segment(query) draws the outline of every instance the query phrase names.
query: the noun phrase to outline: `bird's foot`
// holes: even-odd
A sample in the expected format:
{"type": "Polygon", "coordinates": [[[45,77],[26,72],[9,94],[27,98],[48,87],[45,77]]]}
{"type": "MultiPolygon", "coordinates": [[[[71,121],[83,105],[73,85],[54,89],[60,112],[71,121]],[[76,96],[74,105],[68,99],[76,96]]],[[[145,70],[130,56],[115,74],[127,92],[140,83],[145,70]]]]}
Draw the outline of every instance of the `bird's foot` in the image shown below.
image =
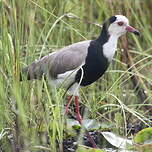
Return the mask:
{"type": "MultiPolygon", "coordinates": [[[[82,122],[82,118],[80,112],[79,105],[78,96],[75,96],[75,108],[76,116],[76,120],[81,124],[79,125],[83,125],[82,122]]],[[[86,131],[87,135],[89,140],[92,145],[93,148],[97,148],[97,146],[95,142],[92,137],[86,129],[86,131]]]]}
{"type": "Polygon", "coordinates": [[[92,147],[97,149],[98,148],[94,140],[88,131],[86,131],[87,136],[89,140],[92,145],[92,147]]]}
{"type": "MultiPolygon", "coordinates": [[[[78,121],[81,126],[82,124],[82,119],[83,121],[81,114],[80,115],[79,103],[78,96],[74,96],[75,105],[75,109],[76,117],[75,117],[77,121],[78,121]]],[[[95,142],[87,130],[86,131],[87,135],[89,140],[92,145],[93,148],[97,148],[97,146],[95,142]]],[[[66,114],[70,113],[69,112],[69,106],[71,103],[73,96],[68,96],[68,102],[66,106],[65,113],[66,114]]]]}

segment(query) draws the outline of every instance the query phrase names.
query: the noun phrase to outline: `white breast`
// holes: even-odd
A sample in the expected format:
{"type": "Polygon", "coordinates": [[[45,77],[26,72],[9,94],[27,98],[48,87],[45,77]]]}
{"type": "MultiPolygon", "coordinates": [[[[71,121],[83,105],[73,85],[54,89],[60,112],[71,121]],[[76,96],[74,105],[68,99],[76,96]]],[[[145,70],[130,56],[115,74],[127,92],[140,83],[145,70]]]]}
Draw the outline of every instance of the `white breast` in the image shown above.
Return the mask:
{"type": "Polygon", "coordinates": [[[109,40],[108,41],[108,42],[103,45],[103,55],[107,58],[109,62],[111,61],[114,55],[117,48],[117,43],[118,37],[114,36],[110,36],[109,40]]]}

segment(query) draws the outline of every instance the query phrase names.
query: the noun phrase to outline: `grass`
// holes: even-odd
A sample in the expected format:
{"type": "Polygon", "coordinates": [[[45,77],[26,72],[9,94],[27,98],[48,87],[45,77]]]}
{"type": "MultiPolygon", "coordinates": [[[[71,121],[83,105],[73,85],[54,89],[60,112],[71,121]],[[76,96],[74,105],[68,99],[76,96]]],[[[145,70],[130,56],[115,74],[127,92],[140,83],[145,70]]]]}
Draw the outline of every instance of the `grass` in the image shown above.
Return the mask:
{"type": "Polygon", "coordinates": [[[143,121],[148,127],[150,115],[150,108],[152,105],[152,80],[151,63],[152,39],[151,35],[152,31],[151,9],[151,2],[148,0],[143,1],[139,0],[110,1],[104,0],[92,0],[88,1],[74,0],[41,0],[37,1],[33,0],[16,0],[12,1],[6,0],[0,0],[0,6],[1,12],[0,16],[1,20],[0,25],[0,111],[0,150],[10,152],[18,152],[24,149],[23,151],[51,151],[56,152],[58,145],[61,152],[62,147],[63,133],[65,130],[65,118],[63,114],[63,109],[65,101],[62,98],[64,93],[62,89],[56,92],[53,97],[51,90],[45,80],[28,82],[30,81],[20,82],[19,79],[21,68],[29,64],[33,61],[58,49],[69,44],[87,39],[92,39],[98,36],[101,29],[93,24],[89,24],[84,21],[101,24],[107,18],[115,14],[122,14],[128,17],[131,25],[137,28],[142,33],[140,38],[128,34],[122,38],[119,42],[118,50],[114,60],[106,73],[102,78],[92,85],[81,90],[81,94],[82,106],[87,108],[88,112],[87,117],[101,121],[107,121],[110,123],[114,122],[117,127],[118,120],[115,118],[118,113],[122,114],[122,122],[118,128],[114,128],[116,131],[125,136],[128,134],[127,128],[127,124],[132,122],[143,121]],[[66,13],[71,13],[82,20],[71,17],[67,17],[66,13]],[[126,47],[128,52],[129,58],[126,57],[126,47]],[[136,82],[132,79],[135,75],[136,82]],[[119,129],[123,127],[121,131],[119,129]]]}

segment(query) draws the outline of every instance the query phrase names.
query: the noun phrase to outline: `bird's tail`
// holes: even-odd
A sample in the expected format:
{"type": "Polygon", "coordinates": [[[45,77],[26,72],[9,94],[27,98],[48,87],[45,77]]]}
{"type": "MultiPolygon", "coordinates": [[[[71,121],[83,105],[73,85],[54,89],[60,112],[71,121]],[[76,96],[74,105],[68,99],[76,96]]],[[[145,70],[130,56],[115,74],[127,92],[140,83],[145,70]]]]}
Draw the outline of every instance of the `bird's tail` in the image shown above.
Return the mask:
{"type": "Polygon", "coordinates": [[[20,81],[26,80],[41,79],[44,74],[45,76],[44,70],[41,64],[37,63],[38,62],[33,62],[32,64],[28,66],[23,68],[21,71],[20,77],[20,81]]]}

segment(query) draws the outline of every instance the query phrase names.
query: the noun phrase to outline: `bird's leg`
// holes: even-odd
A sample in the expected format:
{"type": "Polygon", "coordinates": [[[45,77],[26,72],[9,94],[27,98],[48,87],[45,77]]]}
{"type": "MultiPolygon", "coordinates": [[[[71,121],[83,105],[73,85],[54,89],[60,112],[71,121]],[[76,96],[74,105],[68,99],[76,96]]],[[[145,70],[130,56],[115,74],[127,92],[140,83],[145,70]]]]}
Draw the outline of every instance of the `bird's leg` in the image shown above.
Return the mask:
{"type": "Polygon", "coordinates": [[[66,106],[65,114],[68,114],[69,110],[69,105],[71,104],[72,98],[74,96],[70,95],[72,96],[68,96],[68,102],[66,106]]]}
{"type": "MultiPolygon", "coordinates": [[[[74,96],[74,97],[75,106],[76,118],[80,125],[82,125],[82,119],[79,108],[79,103],[78,96],[74,96]]],[[[95,142],[87,130],[86,129],[87,137],[88,137],[91,144],[92,144],[93,148],[97,148],[97,146],[95,142]]],[[[73,96],[71,95],[72,96],[68,96],[68,102],[66,106],[66,110],[65,113],[68,114],[69,106],[71,103],[73,96]]]]}
{"type": "MultiPolygon", "coordinates": [[[[75,100],[75,107],[76,117],[77,121],[81,124],[79,125],[82,125],[82,119],[79,108],[79,103],[78,96],[75,96],[74,102],[75,100]]],[[[91,144],[92,144],[93,148],[97,148],[97,146],[95,142],[87,130],[86,128],[87,137],[88,137],[91,144]]]]}
{"type": "Polygon", "coordinates": [[[75,108],[76,116],[77,122],[78,120],[81,125],[82,123],[82,118],[80,114],[79,107],[79,103],[78,96],[75,96],[75,100],[74,98],[75,104],[75,108]]]}

